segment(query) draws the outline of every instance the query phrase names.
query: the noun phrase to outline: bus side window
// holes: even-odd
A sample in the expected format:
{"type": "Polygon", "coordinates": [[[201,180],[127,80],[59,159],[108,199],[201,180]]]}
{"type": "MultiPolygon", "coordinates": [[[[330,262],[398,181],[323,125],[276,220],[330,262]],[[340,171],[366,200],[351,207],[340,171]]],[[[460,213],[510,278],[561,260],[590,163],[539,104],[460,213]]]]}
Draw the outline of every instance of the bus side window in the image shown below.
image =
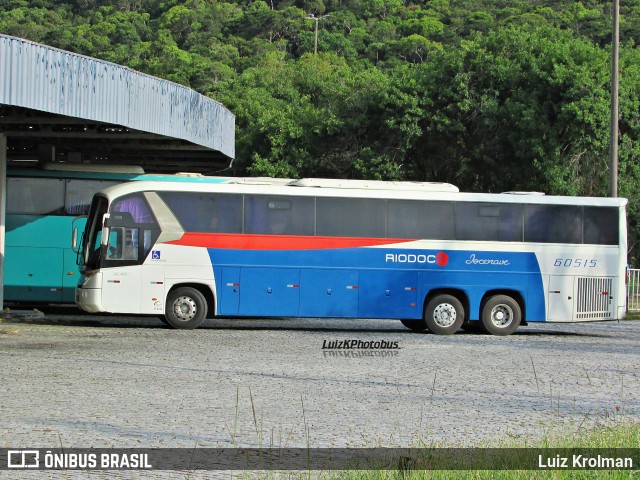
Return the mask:
{"type": "Polygon", "coordinates": [[[514,204],[464,203],[456,203],[456,238],[460,240],[495,241],[522,241],[522,206],[514,204]]]}
{"type": "Polygon", "coordinates": [[[553,205],[526,205],[525,212],[525,224],[524,226],[525,242],[560,243],[582,244],[582,207],[575,206],[553,205]]]}
{"type": "Polygon", "coordinates": [[[159,196],[166,204],[186,231],[193,232],[218,233],[242,233],[242,214],[243,202],[242,195],[232,194],[218,194],[187,192],[159,192],[159,196]]]}
{"type": "Polygon", "coordinates": [[[617,245],[619,240],[618,210],[614,208],[604,207],[584,207],[584,244],[617,245]]]}
{"type": "Polygon", "coordinates": [[[107,249],[107,260],[121,260],[122,258],[123,250],[122,246],[123,242],[122,241],[124,228],[117,228],[115,227],[110,229],[108,242],[107,249]]]}
{"type": "Polygon", "coordinates": [[[64,211],[64,181],[60,179],[38,178],[25,178],[11,177],[7,179],[7,200],[6,214],[12,214],[35,215],[63,215],[64,211]]]}
{"type": "Polygon", "coordinates": [[[113,227],[110,231],[107,252],[107,260],[113,260],[134,261],[138,260],[138,248],[139,244],[138,239],[138,234],[139,230],[137,228],[113,227]]]}
{"type": "Polygon", "coordinates": [[[404,200],[389,200],[387,208],[387,237],[394,238],[453,239],[454,225],[454,204],[450,202],[431,202],[404,200]]]}
{"type": "Polygon", "coordinates": [[[320,236],[356,237],[385,238],[386,204],[384,200],[373,199],[317,197],[316,224],[316,234],[320,236]]]}
{"type": "Polygon", "coordinates": [[[65,214],[74,216],[87,214],[94,194],[103,189],[121,182],[114,181],[92,180],[86,180],[70,179],[66,181],[65,204],[65,214]]]}
{"type": "Polygon", "coordinates": [[[300,235],[314,235],[314,199],[309,197],[272,197],[264,195],[245,195],[245,219],[244,232],[250,234],[300,235]]]}

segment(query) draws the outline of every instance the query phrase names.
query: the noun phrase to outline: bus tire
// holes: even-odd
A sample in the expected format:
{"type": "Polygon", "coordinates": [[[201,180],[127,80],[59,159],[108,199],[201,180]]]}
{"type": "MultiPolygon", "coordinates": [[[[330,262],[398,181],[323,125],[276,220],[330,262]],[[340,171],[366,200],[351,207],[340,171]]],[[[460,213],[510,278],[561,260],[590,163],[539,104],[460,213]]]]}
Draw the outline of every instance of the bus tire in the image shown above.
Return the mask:
{"type": "Polygon", "coordinates": [[[207,311],[207,303],[205,298],[199,290],[189,287],[180,287],[170,292],[167,298],[165,316],[168,324],[177,329],[193,329],[199,327],[203,322],[206,317],[207,311]]]}
{"type": "Polygon", "coordinates": [[[422,332],[427,328],[426,324],[423,319],[421,320],[401,320],[401,323],[406,327],[415,332],[422,332]]]}
{"type": "Polygon", "coordinates": [[[516,300],[506,295],[496,295],[489,298],[484,304],[482,311],[482,324],[484,329],[490,334],[500,336],[504,336],[512,334],[518,327],[522,320],[522,315],[520,306],[516,300]]]}
{"type": "Polygon", "coordinates": [[[424,318],[427,327],[432,333],[440,335],[450,335],[456,333],[460,328],[464,321],[465,314],[463,305],[456,297],[446,294],[436,295],[436,296],[429,301],[425,309],[424,318]]]}

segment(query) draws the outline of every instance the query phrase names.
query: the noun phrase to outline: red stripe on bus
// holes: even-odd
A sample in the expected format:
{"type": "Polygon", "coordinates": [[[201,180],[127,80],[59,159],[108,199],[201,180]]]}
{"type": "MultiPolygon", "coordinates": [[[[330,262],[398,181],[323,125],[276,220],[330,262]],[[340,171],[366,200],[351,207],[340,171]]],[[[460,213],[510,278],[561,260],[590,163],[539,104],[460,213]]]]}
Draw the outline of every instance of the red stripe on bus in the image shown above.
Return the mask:
{"type": "Polygon", "coordinates": [[[414,241],[411,239],[352,238],[312,236],[264,235],[242,234],[190,233],[186,233],[178,240],[165,243],[176,245],[226,249],[251,250],[309,250],[328,249],[351,248],[384,245],[414,241]]]}

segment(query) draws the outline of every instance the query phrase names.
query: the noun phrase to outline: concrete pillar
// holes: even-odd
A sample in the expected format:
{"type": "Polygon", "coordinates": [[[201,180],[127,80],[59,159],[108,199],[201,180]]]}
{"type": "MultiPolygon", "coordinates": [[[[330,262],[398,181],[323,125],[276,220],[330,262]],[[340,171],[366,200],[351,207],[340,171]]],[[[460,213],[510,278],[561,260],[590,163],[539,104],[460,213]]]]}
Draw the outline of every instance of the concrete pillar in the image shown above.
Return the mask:
{"type": "Polygon", "coordinates": [[[0,309],[4,308],[4,280],[5,236],[5,220],[7,180],[7,140],[6,135],[0,133],[0,309]]]}

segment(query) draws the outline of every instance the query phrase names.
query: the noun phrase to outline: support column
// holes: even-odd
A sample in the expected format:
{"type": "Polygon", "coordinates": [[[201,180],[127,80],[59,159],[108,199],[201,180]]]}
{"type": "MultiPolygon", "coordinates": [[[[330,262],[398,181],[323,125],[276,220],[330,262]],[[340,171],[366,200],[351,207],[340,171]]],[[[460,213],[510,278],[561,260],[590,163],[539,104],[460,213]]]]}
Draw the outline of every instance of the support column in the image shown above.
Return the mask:
{"type": "Polygon", "coordinates": [[[609,197],[617,197],[618,193],[618,153],[619,131],[618,127],[619,119],[619,4],[619,0],[613,0],[612,46],[611,81],[611,107],[610,111],[611,115],[610,126],[610,154],[609,197]]]}
{"type": "Polygon", "coordinates": [[[4,308],[4,283],[5,231],[6,190],[7,182],[7,140],[6,135],[0,133],[0,309],[4,308]]]}

